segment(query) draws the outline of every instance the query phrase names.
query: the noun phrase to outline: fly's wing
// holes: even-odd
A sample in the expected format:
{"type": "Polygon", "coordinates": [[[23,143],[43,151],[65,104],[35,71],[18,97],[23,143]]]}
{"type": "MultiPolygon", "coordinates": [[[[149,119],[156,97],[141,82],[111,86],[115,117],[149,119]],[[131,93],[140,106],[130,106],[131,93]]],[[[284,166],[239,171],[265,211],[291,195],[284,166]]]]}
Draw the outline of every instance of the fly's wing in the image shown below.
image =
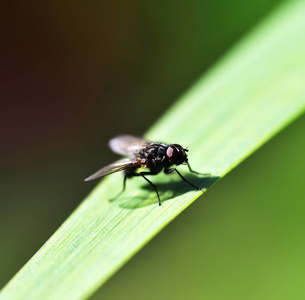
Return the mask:
{"type": "Polygon", "coordinates": [[[129,155],[138,153],[141,149],[145,148],[148,144],[152,143],[151,142],[143,138],[130,135],[120,135],[111,139],[109,142],[109,146],[113,152],[114,152],[121,155],[129,155]]]}
{"type": "Polygon", "coordinates": [[[105,176],[116,172],[121,171],[128,168],[136,167],[140,165],[136,158],[125,158],[117,161],[97,171],[97,172],[85,179],[85,181],[89,181],[95,179],[99,177],[105,176]]]}

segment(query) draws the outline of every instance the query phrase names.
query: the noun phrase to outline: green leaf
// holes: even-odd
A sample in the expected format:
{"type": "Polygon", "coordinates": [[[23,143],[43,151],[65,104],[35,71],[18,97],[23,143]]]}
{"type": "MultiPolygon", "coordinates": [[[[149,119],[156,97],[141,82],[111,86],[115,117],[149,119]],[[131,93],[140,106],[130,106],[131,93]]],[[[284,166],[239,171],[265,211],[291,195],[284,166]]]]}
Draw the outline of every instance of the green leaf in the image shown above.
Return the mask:
{"type": "MultiPolygon", "coordinates": [[[[152,140],[179,143],[189,148],[189,161],[195,170],[212,173],[212,178],[189,176],[189,180],[207,189],[218,179],[222,177],[280,130],[304,111],[305,105],[305,17],[305,2],[294,1],[286,4],[279,9],[238,45],[187,93],[177,103],[148,133],[147,137],[152,140]]],[[[176,176],[166,176],[161,174],[151,178],[159,190],[164,204],[159,208],[155,192],[139,177],[127,182],[127,191],[114,201],[108,201],[119,192],[122,186],[122,174],[113,174],[101,182],[79,207],[50,239],[7,285],[0,295],[0,299],[83,299],[89,296],[167,224],[203,193],[191,189],[176,176]]],[[[187,176],[188,170],[181,166],[180,171],[187,176]]]]}

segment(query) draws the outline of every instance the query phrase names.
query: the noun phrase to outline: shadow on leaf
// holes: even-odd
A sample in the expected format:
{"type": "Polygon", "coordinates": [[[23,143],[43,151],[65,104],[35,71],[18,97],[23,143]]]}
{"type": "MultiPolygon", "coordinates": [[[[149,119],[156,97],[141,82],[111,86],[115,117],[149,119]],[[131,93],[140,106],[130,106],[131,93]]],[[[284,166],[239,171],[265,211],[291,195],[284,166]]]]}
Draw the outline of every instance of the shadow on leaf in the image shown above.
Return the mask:
{"type": "MultiPolygon", "coordinates": [[[[124,193],[120,194],[118,198],[111,200],[116,202],[122,208],[132,209],[136,209],[152,205],[158,206],[158,199],[156,194],[151,185],[145,182],[141,187],[141,189],[146,191],[143,196],[124,197],[124,193]]],[[[158,182],[154,183],[156,186],[160,196],[162,203],[163,203],[183,194],[192,191],[192,187],[188,183],[184,182],[178,177],[175,181],[165,182],[158,182]]],[[[209,187],[219,179],[219,176],[202,177],[191,174],[183,175],[188,181],[204,190],[209,187]]],[[[153,183],[153,176],[149,176],[150,179],[153,183]]]]}

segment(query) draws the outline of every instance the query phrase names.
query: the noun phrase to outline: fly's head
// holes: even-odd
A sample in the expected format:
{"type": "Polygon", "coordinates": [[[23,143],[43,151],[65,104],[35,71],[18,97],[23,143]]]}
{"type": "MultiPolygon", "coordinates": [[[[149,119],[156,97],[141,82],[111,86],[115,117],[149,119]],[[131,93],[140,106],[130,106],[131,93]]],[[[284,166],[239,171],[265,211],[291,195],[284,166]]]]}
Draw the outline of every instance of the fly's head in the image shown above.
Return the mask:
{"type": "Polygon", "coordinates": [[[188,151],[188,149],[184,149],[181,145],[176,144],[172,144],[167,148],[166,153],[167,158],[171,164],[179,165],[185,162],[186,164],[188,160],[186,152],[188,151]]]}

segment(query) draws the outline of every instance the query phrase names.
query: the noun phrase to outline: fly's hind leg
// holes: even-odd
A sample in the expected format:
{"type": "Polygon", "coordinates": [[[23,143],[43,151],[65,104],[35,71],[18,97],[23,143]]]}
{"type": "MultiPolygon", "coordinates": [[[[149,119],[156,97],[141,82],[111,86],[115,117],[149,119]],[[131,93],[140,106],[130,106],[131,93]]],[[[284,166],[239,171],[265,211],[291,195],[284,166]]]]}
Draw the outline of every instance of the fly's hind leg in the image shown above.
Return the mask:
{"type": "Polygon", "coordinates": [[[121,191],[118,195],[119,196],[120,195],[125,191],[126,187],[126,181],[128,177],[131,177],[127,175],[129,174],[125,174],[124,172],[123,186],[122,190],[121,191]]]}
{"type": "Polygon", "coordinates": [[[113,201],[121,195],[126,189],[126,184],[127,178],[129,178],[133,176],[134,175],[130,174],[124,173],[123,186],[122,190],[116,195],[116,196],[109,200],[110,201],[112,202],[113,201]]]}

